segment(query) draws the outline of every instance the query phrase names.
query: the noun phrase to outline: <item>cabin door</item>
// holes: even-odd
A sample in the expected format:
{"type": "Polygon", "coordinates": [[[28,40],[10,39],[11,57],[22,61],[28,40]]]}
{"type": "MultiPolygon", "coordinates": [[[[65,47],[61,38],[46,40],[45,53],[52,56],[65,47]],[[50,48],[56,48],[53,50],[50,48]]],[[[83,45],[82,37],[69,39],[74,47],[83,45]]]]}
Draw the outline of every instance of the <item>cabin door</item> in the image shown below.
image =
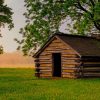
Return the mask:
{"type": "Polygon", "coordinates": [[[53,63],[52,61],[53,65],[52,63],[53,67],[53,76],[56,77],[61,77],[61,53],[54,53],[53,52],[52,57],[53,63]]]}

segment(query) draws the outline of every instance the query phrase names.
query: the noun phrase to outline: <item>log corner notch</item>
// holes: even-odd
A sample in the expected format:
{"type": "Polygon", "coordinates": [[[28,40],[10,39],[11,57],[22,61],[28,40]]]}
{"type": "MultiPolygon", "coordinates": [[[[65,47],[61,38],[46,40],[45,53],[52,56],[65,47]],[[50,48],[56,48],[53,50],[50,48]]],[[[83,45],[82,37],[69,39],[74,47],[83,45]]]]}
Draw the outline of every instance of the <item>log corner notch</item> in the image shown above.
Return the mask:
{"type": "Polygon", "coordinates": [[[40,77],[40,67],[39,58],[35,58],[34,63],[35,61],[35,75],[36,77],[40,77]]]}

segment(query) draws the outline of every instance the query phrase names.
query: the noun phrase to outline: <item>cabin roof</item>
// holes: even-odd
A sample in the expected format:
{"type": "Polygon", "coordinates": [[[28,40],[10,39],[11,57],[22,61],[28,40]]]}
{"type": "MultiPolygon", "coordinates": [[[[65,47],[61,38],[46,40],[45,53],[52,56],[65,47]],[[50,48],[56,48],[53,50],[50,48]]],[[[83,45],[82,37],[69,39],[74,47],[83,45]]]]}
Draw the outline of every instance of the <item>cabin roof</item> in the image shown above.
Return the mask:
{"type": "Polygon", "coordinates": [[[41,46],[43,47],[39,49],[33,56],[33,57],[37,57],[49,44],[50,43],[52,43],[49,41],[52,41],[54,37],[57,37],[67,44],[69,44],[76,52],[77,50],[77,54],[78,53],[82,56],[100,56],[100,40],[98,40],[95,38],[86,36],[74,35],[67,34],[61,33],[57,33],[55,34],[51,37],[50,37],[46,43],[45,42],[44,46],[41,46]]]}

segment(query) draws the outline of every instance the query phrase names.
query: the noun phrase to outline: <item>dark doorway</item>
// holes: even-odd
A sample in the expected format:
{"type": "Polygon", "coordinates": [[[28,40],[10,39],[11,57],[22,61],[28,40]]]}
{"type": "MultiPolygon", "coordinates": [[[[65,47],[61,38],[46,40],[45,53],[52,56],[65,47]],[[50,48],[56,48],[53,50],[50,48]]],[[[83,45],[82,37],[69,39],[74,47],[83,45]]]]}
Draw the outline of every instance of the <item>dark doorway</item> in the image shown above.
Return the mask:
{"type": "Polygon", "coordinates": [[[53,76],[56,77],[61,77],[61,53],[54,53],[52,54],[53,64],[53,76]]]}

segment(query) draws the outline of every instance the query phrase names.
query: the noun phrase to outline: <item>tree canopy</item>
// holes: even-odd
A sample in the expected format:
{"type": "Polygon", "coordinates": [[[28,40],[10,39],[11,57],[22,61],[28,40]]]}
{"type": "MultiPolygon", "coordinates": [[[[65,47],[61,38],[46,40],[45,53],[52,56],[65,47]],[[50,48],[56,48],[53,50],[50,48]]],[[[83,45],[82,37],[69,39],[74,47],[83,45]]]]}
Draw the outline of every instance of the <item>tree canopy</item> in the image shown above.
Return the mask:
{"type": "MultiPolygon", "coordinates": [[[[4,4],[4,0],[0,0],[0,27],[5,26],[3,25],[7,24],[9,29],[11,29],[13,26],[12,20],[12,16],[13,12],[11,11],[11,7],[10,9],[7,5],[4,4]]],[[[0,54],[4,53],[3,52],[3,48],[4,47],[0,46],[0,54]]],[[[0,36],[1,38],[1,33],[0,36]]],[[[0,31],[1,31],[1,30],[0,29],[0,31]]]]}
{"type": "Polygon", "coordinates": [[[18,40],[17,43],[18,41],[21,45],[21,47],[24,53],[26,54],[33,49],[35,49],[44,43],[50,35],[55,33],[55,32],[59,31],[59,27],[61,26],[63,20],[65,20],[68,16],[69,18],[69,20],[73,23],[68,24],[67,26],[68,31],[72,34],[78,34],[83,35],[87,33],[91,33],[94,28],[96,30],[94,31],[100,32],[100,4],[99,0],[25,0],[25,7],[27,8],[27,12],[24,13],[24,17],[25,16],[27,20],[26,21],[27,25],[23,28],[20,31],[20,32],[23,36],[23,40],[19,42],[18,40]]]}
{"type": "Polygon", "coordinates": [[[0,27],[5,25],[6,24],[10,25],[8,27],[10,30],[13,26],[12,20],[12,16],[13,12],[11,11],[12,9],[8,7],[8,6],[4,4],[4,0],[0,0],[0,27]]]}

